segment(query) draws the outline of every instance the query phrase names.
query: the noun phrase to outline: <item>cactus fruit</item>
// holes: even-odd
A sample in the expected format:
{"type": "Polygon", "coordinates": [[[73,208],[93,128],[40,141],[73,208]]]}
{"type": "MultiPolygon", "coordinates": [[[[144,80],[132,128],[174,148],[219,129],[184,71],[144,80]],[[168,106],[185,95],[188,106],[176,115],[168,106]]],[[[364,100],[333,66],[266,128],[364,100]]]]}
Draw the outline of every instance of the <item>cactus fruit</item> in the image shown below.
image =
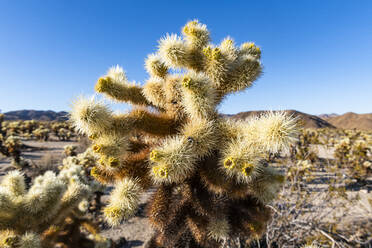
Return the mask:
{"type": "Polygon", "coordinates": [[[91,138],[93,142],[93,149],[101,158],[99,164],[90,171],[97,180],[106,183],[113,182],[117,186],[111,195],[110,204],[103,210],[109,223],[116,224],[133,214],[138,202],[138,195],[150,187],[158,187],[148,205],[147,212],[155,233],[145,247],[220,247],[224,239],[236,237],[253,238],[262,233],[270,216],[269,208],[264,206],[275,197],[285,177],[268,165],[265,154],[287,150],[295,142],[298,134],[298,121],[282,112],[270,112],[260,117],[242,121],[235,121],[224,118],[218,112],[217,107],[227,95],[247,89],[261,74],[262,69],[260,61],[261,51],[254,43],[245,43],[238,48],[229,36],[218,45],[211,44],[209,32],[206,26],[195,20],[188,23],[182,30],[184,36],[168,35],[160,39],[158,52],[147,57],[145,66],[150,76],[143,86],[129,82],[122,68],[118,66],[112,67],[107,74],[98,80],[94,90],[112,99],[132,104],[134,109],[124,114],[113,113],[105,104],[94,99],[79,98],[74,104],[70,116],[77,129],[91,138]]]}

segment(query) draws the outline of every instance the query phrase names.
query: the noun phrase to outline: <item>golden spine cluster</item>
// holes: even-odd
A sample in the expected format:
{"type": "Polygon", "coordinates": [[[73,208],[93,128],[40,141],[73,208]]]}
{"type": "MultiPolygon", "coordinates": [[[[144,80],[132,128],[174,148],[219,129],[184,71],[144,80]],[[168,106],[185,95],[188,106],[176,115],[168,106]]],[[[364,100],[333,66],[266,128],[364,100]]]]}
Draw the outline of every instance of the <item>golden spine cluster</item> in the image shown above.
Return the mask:
{"type": "Polygon", "coordinates": [[[239,48],[229,36],[218,45],[211,44],[209,31],[205,25],[195,20],[186,24],[182,31],[182,37],[174,34],[166,36],[159,41],[159,48],[157,52],[148,56],[145,62],[145,67],[150,76],[143,86],[129,83],[123,69],[118,66],[112,67],[107,74],[98,80],[94,90],[116,101],[132,104],[134,109],[124,114],[114,114],[105,104],[94,99],[81,98],[75,102],[70,117],[77,128],[92,139],[94,151],[101,155],[100,164],[92,168],[91,174],[99,181],[105,183],[115,182],[116,187],[104,212],[108,223],[117,224],[135,212],[140,193],[151,187],[157,187],[148,208],[149,218],[156,231],[152,239],[147,243],[147,247],[219,247],[225,238],[241,236],[248,238],[261,234],[270,216],[270,211],[265,205],[275,197],[284,180],[284,176],[269,166],[265,159],[267,154],[286,150],[295,140],[298,134],[297,120],[281,112],[270,112],[262,116],[243,121],[235,121],[224,118],[217,112],[217,107],[228,94],[245,90],[260,76],[262,69],[260,61],[261,51],[254,43],[244,43],[239,48]]]}

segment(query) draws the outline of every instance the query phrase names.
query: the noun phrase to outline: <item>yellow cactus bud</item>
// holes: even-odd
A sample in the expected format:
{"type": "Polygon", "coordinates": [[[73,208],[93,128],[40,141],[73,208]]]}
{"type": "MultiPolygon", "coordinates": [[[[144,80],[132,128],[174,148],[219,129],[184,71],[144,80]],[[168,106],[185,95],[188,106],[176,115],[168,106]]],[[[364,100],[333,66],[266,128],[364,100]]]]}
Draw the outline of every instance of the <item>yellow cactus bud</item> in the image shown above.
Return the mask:
{"type": "Polygon", "coordinates": [[[152,152],[151,150],[150,156],[150,160],[155,161],[156,161],[160,158],[160,154],[157,150],[153,150],[152,152]]]}
{"type": "Polygon", "coordinates": [[[105,165],[105,156],[102,156],[98,161],[101,165],[105,165]]]}
{"type": "Polygon", "coordinates": [[[18,237],[8,237],[4,240],[4,244],[9,246],[10,247],[14,247],[12,246],[16,245],[18,239],[16,238],[18,237]]]}
{"type": "Polygon", "coordinates": [[[199,24],[197,20],[195,20],[188,22],[184,27],[182,30],[184,33],[184,34],[189,35],[197,35],[197,31],[196,26],[199,24]]]}
{"type": "Polygon", "coordinates": [[[163,178],[167,178],[168,176],[168,170],[165,166],[161,165],[153,167],[153,169],[152,169],[154,174],[158,177],[163,178]]]}
{"type": "Polygon", "coordinates": [[[95,86],[95,90],[100,93],[105,92],[105,91],[109,86],[111,79],[108,77],[103,77],[99,78],[95,86]]]}
{"type": "Polygon", "coordinates": [[[152,168],[152,170],[153,174],[157,175],[157,174],[159,167],[160,166],[156,166],[152,168]]]}
{"type": "Polygon", "coordinates": [[[210,57],[212,53],[212,48],[209,46],[205,48],[204,47],[203,52],[206,57],[210,57]]]}
{"type": "Polygon", "coordinates": [[[229,157],[227,158],[226,158],[224,162],[224,166],[225,168],[230,170],[234,168],[236,166],[236,162],[234,158],[230,157],[229,157]]]}
{"type": "Polygon", "coordinates": [[[188,25],[187,25],[183,28],[183,32],[186,34],[187,34],[191,35],[192,34],[194,29],[188,25]]]}
{"type": "Polygon", "coordinates": [[[212,58],[216,60],[220,58],[221,56],[221,50],[220,49],[216,47],[216,48],[213,49],[212,54],[212,58]]]}
{"type": "Polygon", "coordinates": [[[235,42],[231,39],[225,39],[222,44],[222,45],[229,46],[233,45],[234,43],[235,42]]]}
{"type": "Polygon", "coordinates": [[[116,206],[106,206],[103,211],[106,218],[112,222],[113,223],[121,222],[119,221],[122,219],[123,213],[122,209],[116,206]]]}
{"type": "Polygon", "coordinates": [[[208,59],[217,60],[221,58],[221,52],[220,48],[216,47],[212,49],[212,48],[213,47],[209,46],[203,49],[203,53],[208,59]]]}
{"type": "Polygon", "coordinates": [[[248,224],[248,227],[251,232],[255,232],[256,231],[254,225],[250,224],[248,224]]]}
{"type": "Polygon", "coordinates": [[[92,147],[94,152],[99,153],[102,147],[101,146],[96,144],[97,145],[95,145],[92,147]]]}
{"type": "Polygon", "coordinates": [[[97,138],[97,135],[96,134],[92,134],[87,137],[91,140],[93,140],[97,138]]]}
{"type": "Polygon", "coordinates": [[[115,167],[119,166],[120,162],[118,158],[110,157],[108,161],[110,166],[111,167],[115,167]]]}
{"type": "Polygon", "coordinates": [[[19,240],[19,239],[16,234],[13,231],[7,230],[0,232],[0,247],[15,247],[17,244],[19,240]]]}
{"type": "Polygon", "coordinates": [[[98,175],[97,171],[97,167],[94,166],[94,168],[93,166],[90,172],[90,175],[93,177],[97,177],[98,175]]]}
{"type": "Polygon", "coordinates": [[[191,88],[192,86],[192,81],[190,77],[184,77],[182,81],[182,85],[187,88],[191,88]]]}
{"type": "Polygon", "coordinates": [[[252,172],[254,167],[254,165],[250,163],[245,163],[242,168],[242,172],[245,176],[249,176],[252,172]]]}
{"type": "Polygon", "coordinates": [[[167,168],[163,167],[165,168],[160,168],[158,171],[158,173],[159,177],[163,178],[167,178],[168,176],[168,172],[167,168]]]}

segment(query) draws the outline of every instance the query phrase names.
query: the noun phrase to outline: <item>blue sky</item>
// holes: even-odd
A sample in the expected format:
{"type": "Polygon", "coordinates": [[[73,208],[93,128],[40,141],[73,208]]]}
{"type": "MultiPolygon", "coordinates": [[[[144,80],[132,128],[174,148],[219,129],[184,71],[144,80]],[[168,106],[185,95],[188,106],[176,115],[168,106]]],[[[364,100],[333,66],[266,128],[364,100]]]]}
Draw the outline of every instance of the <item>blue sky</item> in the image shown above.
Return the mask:
{"type": "MultiPolygon", "coordinates": [[[[80,94],[91,95],[97,78],[105,73],[110,66],[118,64],[124,67],[130,80],[142,82],[147,78],[143,65],[146,55],[155,51],[158,39],[167,33],[179,33],[182,26],[189,20],[196,18],[207,25],[211,32],[213,42],[218,43],[229,34],[239,44],[246,41],[253,41],[262,48],[263,54],[264,75],[249,89],[244,92],[228,97],[220,107],[222,113],[236,113],[241,111],[269,109],[294,109],[312,114],[353,112],[362,113],[372,113],[372,0],[355,0],[345,1],[340,0],[248,1],[135,1],[27,0],[0,0],[0,108],[3,112],[20,109],[57,110],[69,110],[69,103],[80,94]]],[[[125,104],[113,108],[126,109],[125,104]]]]}

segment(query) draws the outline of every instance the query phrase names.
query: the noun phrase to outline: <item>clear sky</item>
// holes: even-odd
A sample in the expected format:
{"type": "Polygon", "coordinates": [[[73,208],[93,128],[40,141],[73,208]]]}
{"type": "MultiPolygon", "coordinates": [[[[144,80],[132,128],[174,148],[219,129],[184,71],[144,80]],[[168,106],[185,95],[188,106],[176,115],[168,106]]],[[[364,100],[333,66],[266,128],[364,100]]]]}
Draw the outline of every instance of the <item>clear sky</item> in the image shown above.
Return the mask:
{"type": "MultiPolygon", "coordinates": [[[[56,0],[0,0],[0,108],[3,112],[22,109],[53,110],[68,110],[71,101],[80,94],[91,95],[96,81],[110,66],[118,64],[124,67],[130,80],[142,82],[147,78],[143,65],[146,55],[155,51],[158,39],[167,33],[180,33],[181,28],[187,21],[197,18],[211,30],[213,42],[218,43],[229,34],[239,44],[246,41],[253,41],[262,48],[264,73],[254,86],[243,93],[229,96],[220,107],[222,113],[236,113],[242,111],[272,109],[294,109],[312,114],[353,112],[362,113],[372,113],[372,0],[366,0],[326,0],[218,1],[164,1],[56,0]]],[[[118,107],[125,109],[125,104],[118,107]]]]}

